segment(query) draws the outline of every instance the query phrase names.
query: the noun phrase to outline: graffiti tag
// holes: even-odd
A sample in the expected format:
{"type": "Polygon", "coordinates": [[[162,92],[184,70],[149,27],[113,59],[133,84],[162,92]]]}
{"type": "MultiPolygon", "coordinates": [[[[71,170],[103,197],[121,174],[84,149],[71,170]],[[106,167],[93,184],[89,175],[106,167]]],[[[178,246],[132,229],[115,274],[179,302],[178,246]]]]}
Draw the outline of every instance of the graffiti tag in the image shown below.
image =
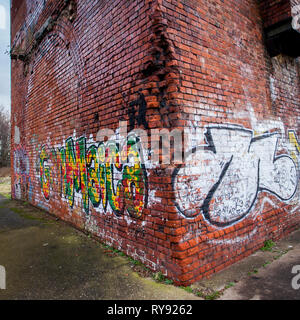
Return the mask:
{"type": "Polygon", "coordinates": [[[297,168],[293,159],[285,154],[277,155],[277,149],[279,133],[267,133],[254,137],[253,131],[239,126],[216,126],[208,126],[204,137],[207,144],[191,151],[190,158],[185,166],[178,167],[173,174],[173,188],[176,194],[176,205],[178,209],[185,217],[192,218],[202,213],[207,220],[212,224],[223,227],[238,221],[247,215],[253,206],[259,193],[265,191],[277,196],[282,201],[290,200],[294,195],[298,186],[297,168]]]}
{"type": "Polygon", "coordinates": [[[51,198],[51,189],[58,191],[58,193],[66,198],[71,208],[73,209],[75,193],[80,193],[82,198],[82,205],[86,213],[89,214],[90,202],[97,209],[101,204],[105,212],[109,206],[117,216],[121,215],[126,209],[130,216],[136,218],[140,218],[147,203],[147,175],[141,160],[140,148],[138,139],[133,139],[129,137],[126,143],[121,146],[112,141],[93,144],[89,146],[84,136],[75,141],[72,137],[65,140],[65,146],[60,148],[54,149],[48,152],[46,146],[43,146],[40,155],[40,181],[41,189],[46,200],[51,198]]]}

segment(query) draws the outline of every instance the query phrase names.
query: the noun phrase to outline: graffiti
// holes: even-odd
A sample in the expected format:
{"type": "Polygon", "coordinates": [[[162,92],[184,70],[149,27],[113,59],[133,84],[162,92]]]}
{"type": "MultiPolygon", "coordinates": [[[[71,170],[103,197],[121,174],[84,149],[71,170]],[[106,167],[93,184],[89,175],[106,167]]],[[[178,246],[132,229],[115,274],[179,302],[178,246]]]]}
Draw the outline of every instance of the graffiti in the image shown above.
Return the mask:
{"type": "Polygon", "coordinates": [[[29,162],[29,159],[26,150],[23,146],[19,145],[15,147],[14,154],[14,171],[15,175],[14,179],[13,192],[14,196],[18,199],[20,199],[26,195],[27,195],[30,188],[29,162]]]}
{"type": "Polygon", "coordinates": [[[295,148],[295,151],[292,151],[291,155],[295,162],[297,163],[299,154],[300,154],[300,145],[297,138],[295,131],[290,130],[288,133],[289,137],[290,144],[295,148]]]}
{"type": "Polygon", "coordinates": [[[145,129],[149,129],[148,122],[147,124],[146,117],[146,113],[147,103],[146,103],[144,95],[141,93],[139,93],[139,97],[138,99],[131,102],[130,101],[129,108],[129,120],[130,130],[133,130],[135,126],[136,121],[138,126],[143,125],[145,129]],[[139,108],[137,111],[135,107],[139,108]],[[135,114],[138,113],[137,115],[135,114]]]}
{"type": "Polygon", "coordinates": [[[296,164],[292,158],[285,154],[277,155],[279,133],[266,133],[255,137],[253,131],[239,126],[219,126],[215,125],[206,128],[205,136],[206,144],[196,148],[191,151],[185,166],[178,167],[173,174],[173,186],[176,196],[176,205],[179,211],[187,218],[192,218],[202,214],[211,224],[222,227],[229,225],[240,220],[249,213],[254,204],[259,192],[265,191],[274,195],[283,201],[291,200],[296,192],[298,181],[296,164]]]}
{"type": "Polygon", "coordinates": [[[297,31],[300,29],[300,5],[296,5],[292,7],[292,12],[291,10],[293,17],[292,24],[292,28],[297,31]]]}
{"type": "Polygon", "coordinates": [[[73,137],[66,139],[64,147],[51,149],[48,151],[46,146],[43,146],[39,156],[40,168],[40,184],[42,192],[46,200],[50,200],[51,196],[51,189],[62,197],[66,199],[70,207],[73,208],[75,199],[75,194],[81,194],[82,204],[84,210],[88,215],[90,208],[90,202],[94,208],[102,207],[105,213],[110,206],[115,215],[119,216],[124,213],[125,209],[131,217],[140,218],[147,203],[147,174],[141,160],[141,151],[138,137],[131,137],[121,145],[112,141],[97,143],[87,143],[86,137],[82,137],[74,141],[73,137]]]}

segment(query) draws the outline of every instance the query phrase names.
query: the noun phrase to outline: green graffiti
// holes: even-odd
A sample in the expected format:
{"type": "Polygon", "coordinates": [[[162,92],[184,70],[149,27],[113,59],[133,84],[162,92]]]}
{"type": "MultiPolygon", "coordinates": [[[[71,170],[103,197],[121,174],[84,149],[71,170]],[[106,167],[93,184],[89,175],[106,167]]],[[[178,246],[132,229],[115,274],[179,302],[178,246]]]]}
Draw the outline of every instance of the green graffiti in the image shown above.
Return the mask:
{"type": "Polygon", "coordinates": [[[83,208],[88,215],[90,209],[90,202],[95,209],[102,205],[104,212],[106,212],[108,205],[117,216],[121,215],[126,208],[129,215],[135,218],[140,218],[147,203],[147,176],[143,165],[141,164],[139,150],[137,146],[137,142],[130,140],[121,149],[113,142],[92,145],[87,149],[86,137],[81,137],[74,142],[74,138],[68,138],[65,142],[65,147],[51,150],[49,157],[44,147],[40,154],[40,175],[42,192],[48,201],[50,198],[51,190],[55,191],[60,197],[64,196],[67,200],[70,207],[73,208],[75,200],[75,196],[81,196],[83,208]]]}

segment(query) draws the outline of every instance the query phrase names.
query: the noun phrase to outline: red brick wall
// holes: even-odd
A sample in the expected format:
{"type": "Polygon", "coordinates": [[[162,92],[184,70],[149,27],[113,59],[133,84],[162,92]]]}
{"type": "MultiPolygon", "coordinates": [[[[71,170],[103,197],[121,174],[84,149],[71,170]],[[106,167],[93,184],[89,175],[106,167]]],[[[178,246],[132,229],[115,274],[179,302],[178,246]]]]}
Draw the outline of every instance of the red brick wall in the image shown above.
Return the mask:
{"type": "MultiPolygon", "coordinates": [[[[182,280],[187,281],[200,279],[204,275],[209,275],[248,255],[261,246],[266,239],[280,237],[299,223],[298,195],[290,193],[291,199],[286,202],[279,198],[289,198],[287,194],[281,197],[275,184],[268,189],[267,184],[275,180],[275,170],[286,172],[287,166],[272,168],[274,143],[278,142],[276,155],[283,154],[282,161],[286,160],[293,166],[288,157],[293,157],[295,166],[298,161],[299,146],[295,139],[299,131],[299,61],[288,57],[279,56],[271,59],[267,54],[264,45],[261,18],[258,7],[254,1],[238,1],[234,7],[230,1],[217,1],[213,4],[209,1],[197,2],[193,1],[177,2],[164,1],[164,13],[168,18],[168,35],[174,46],[176,63],[180,70],[179,91],[177,95],[178,106],[186,128],[197,128],[189,147],[199,147],[194,156],[187,160],[184,167],[177,170],[173,176],[176,204],[183,218],[176,221],[181,227],[181,236],[177,244],[172,245],[173,253],[184,273],[182,280]],[[227,124],[241,126],[235,128],[227,124]],[[256,150],[256,143],[261,144],[256,150]],[[214,145],[216,149],[208,149],[214,145]]],[[[295,176],[294,186],[298,183],[295,176]]]]}
{"type": "MultiPolygon", "coordinates": [[[[171,192],[171,177],[166,177],[162,172],[154,175],[144,168],[137,168],[142,172],[135,172],[135,178],[140,178],[140,193],[135,200],[127,199],[126,210],[133,202],[141,209],[123,215],[112,209],[112,205],[124,205],[118,203],[118,199],[104,200],[100,199],[98,208],[90,205],[89,210],[85,211],[82,197],[86,199],[87,189],[86,185],[72,197],[73,191],[66,189],[71,177],[71,168],[60,168],[59,159],[61,149],[67,150],[66,143],[71,136],[74,142],[81,137],[85,137],[88,149],[91,138],[96,145],[96,137],[98,130],[106,128],[114,131],[118,128],[120,119],[128,122],[128,127],[157,128],[172,115],[172,106],[168,106],[168,113],[159,107],[169,94],[166,89],[159,90],[170,82],[167,76],[168,61],[163,52],[158,60],[163,40],[159,36],[159,29],[163,27],[159,23],[155,2],[142,0],[133,2],[113,1],[103,1],[95,3],[87,1],[78,1],[74,21],[70,21],[68,7],[59,15],[56,9],[61,10],[63,1],[47,1],[45,7],[34,7],[35,3],[29,1],[30,7],[23,5],[19,10],[16,19],[21,15],[20,10],[25,10],[27,19],[22,24],[13,21],[14,30],[12,39],[14,59],[21,53],[22,59],[12,60],[13,79],[12,83],[13,127],[13,145],[14,155],[12,161],[15,171],[12,190],[15,198],[27,199],[32,203],[51,212],[83,229],[90,231],[107,242],[137,259],[141,260],[154,270],[165,269],[164,264],[172,264],[169,251],[170,245],[167,235],[168,208],[174,211],[172,203],[167,199],[161,199],[153,193],[171,192]],[[57,20],[39,43],[33,40],[50,15],[57,20]],[[143,116],[143,106],[147,103],[147,114],[143,116]],[[50,166],[50,174],[46,173],[50,166]],[[152,69],[157,71],[152,75],[152,69]]],[[[170,268],[170,275],[175,274],[170,268]]],[[[87,167],[81,170],[87,172],[87,167]]]]}
{"type": "Polygon", "coordinates": [[[285,20],[289,18],[291,18],[291,1],[289,0],[260,0],[259,2],[260,4],[261,12],[264,23],[264,27],[268,27],[277,23],[285,20]]]}
{"type": "MultiPolygon", "coordinates": [[[[299,225],[298,156],[300,150],[297,138],[299,134],[299,60],[281,56],[270,59],[264,47],[260,9],[255,1],[236,1],[235,6],[229,1],[156,0],[114,1],[71,1],[65,6],[63,1],[46,1],[45,7],[39,7],[33,1],[13,1],[12,6],[12,142],[12,165],[14,169],[12,188],[14,198],[24,199],[91,233],[144,263],[155,271],[161,271],[178,284],[188,284],[202,277],[207,276],[248,255],[263,245],[265,240],[279,238],[299,225]],[[185,151],[195,150],[183,164],[154,164],[148,158],[144,165],[118,164],[112,168],[99,163],[101,147],[97,134],[100,129],[110,129],[117,133],[114,139],[118,142],[119,120],[127,121],[127,130],[139,128],[150,134],[152,129],[185,129],[185,151]]],[[[149,144],[144,150],[146,157],[153,147],[149,144]]],[[[131,152],[140,157],[132,146],[131,152]]]]}

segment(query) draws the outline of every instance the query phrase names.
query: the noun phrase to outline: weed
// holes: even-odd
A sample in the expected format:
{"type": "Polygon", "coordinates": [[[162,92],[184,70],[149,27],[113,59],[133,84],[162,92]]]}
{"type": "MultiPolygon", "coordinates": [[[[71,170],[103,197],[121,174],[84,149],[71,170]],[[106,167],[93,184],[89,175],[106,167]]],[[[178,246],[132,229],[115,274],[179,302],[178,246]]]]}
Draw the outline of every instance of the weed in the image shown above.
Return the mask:
{"type": "Polygon", "coordinates": [[[253,269],[253,270],[248,272],[248,276],[251,276],[253,274],[257,274],[258,273],[258,269],[253,269]]]}
{"type": "Polygon", "coordinates": [[[129,262],[135,266],[145,267],[143,268],[147,269],[146,268],[142,262],[134,259],[131,257],[127,257],[129,262]]]}
{"type": "Polygon", "coordinates": [[[165,279],[164,282],[164,283],[168,285],[172,285],[174,283],[173,280],[169,279],[165,279]]]}
{"type": "Polygon", "coordinates": [[[233,282],[228,283],[225,287],[225,289],[228,289],[234,286],[236,284],[233,282]]]}
{"type": "Polygon", "coordinates": [[[193,289],[189,286],[185,287],[183,287],[184,290],[189,293],[193,293],[193,289]]]}
{"type": "Polygon", "coordinates": [[[163,276],[162,272],[159,271],[159,272],[153,274],[153,279],[157,281],[158,282],[164,282],[166,280],[164,274],[163,276]]]}
{"type": "Polygon", "coordinates": [[[275,243],[271,240],[267,240],[264,242],[264,246],[259,250],[264,251],[272,251],[273,246],[274,248],[275,243]]]}
{"type": "Polygon", "coordinates": [[[268,261],[264,263],[263,266],[264,268],[272,262],[268,261]]]}
{"type": "Polygon", "coordinates": [[[221,296],[221,292],[219,291],[214,291],[216,292],[211,293],[213,294],[207,295],[204,297],[206,301],[207,300],[213,300],[217,299],[221,296]]]}
{"type": "Polygon", "coordinates": [[[124,257],[125,256],[127,255],[121,251],[119,251],[118,254],[119,255],[124,257]]]}
{"type": "Polygon", "coordinates": [[[201,291],[197,291],[196,294],[198,297],[205,298],[205,294],[201,291]]]}
{"type": "Polygon", "coordinates": [[[193,289],[189,286],[185,287],[183,286],[178,287],[184,290],[189,293],[193,293],[193,289]]]}

